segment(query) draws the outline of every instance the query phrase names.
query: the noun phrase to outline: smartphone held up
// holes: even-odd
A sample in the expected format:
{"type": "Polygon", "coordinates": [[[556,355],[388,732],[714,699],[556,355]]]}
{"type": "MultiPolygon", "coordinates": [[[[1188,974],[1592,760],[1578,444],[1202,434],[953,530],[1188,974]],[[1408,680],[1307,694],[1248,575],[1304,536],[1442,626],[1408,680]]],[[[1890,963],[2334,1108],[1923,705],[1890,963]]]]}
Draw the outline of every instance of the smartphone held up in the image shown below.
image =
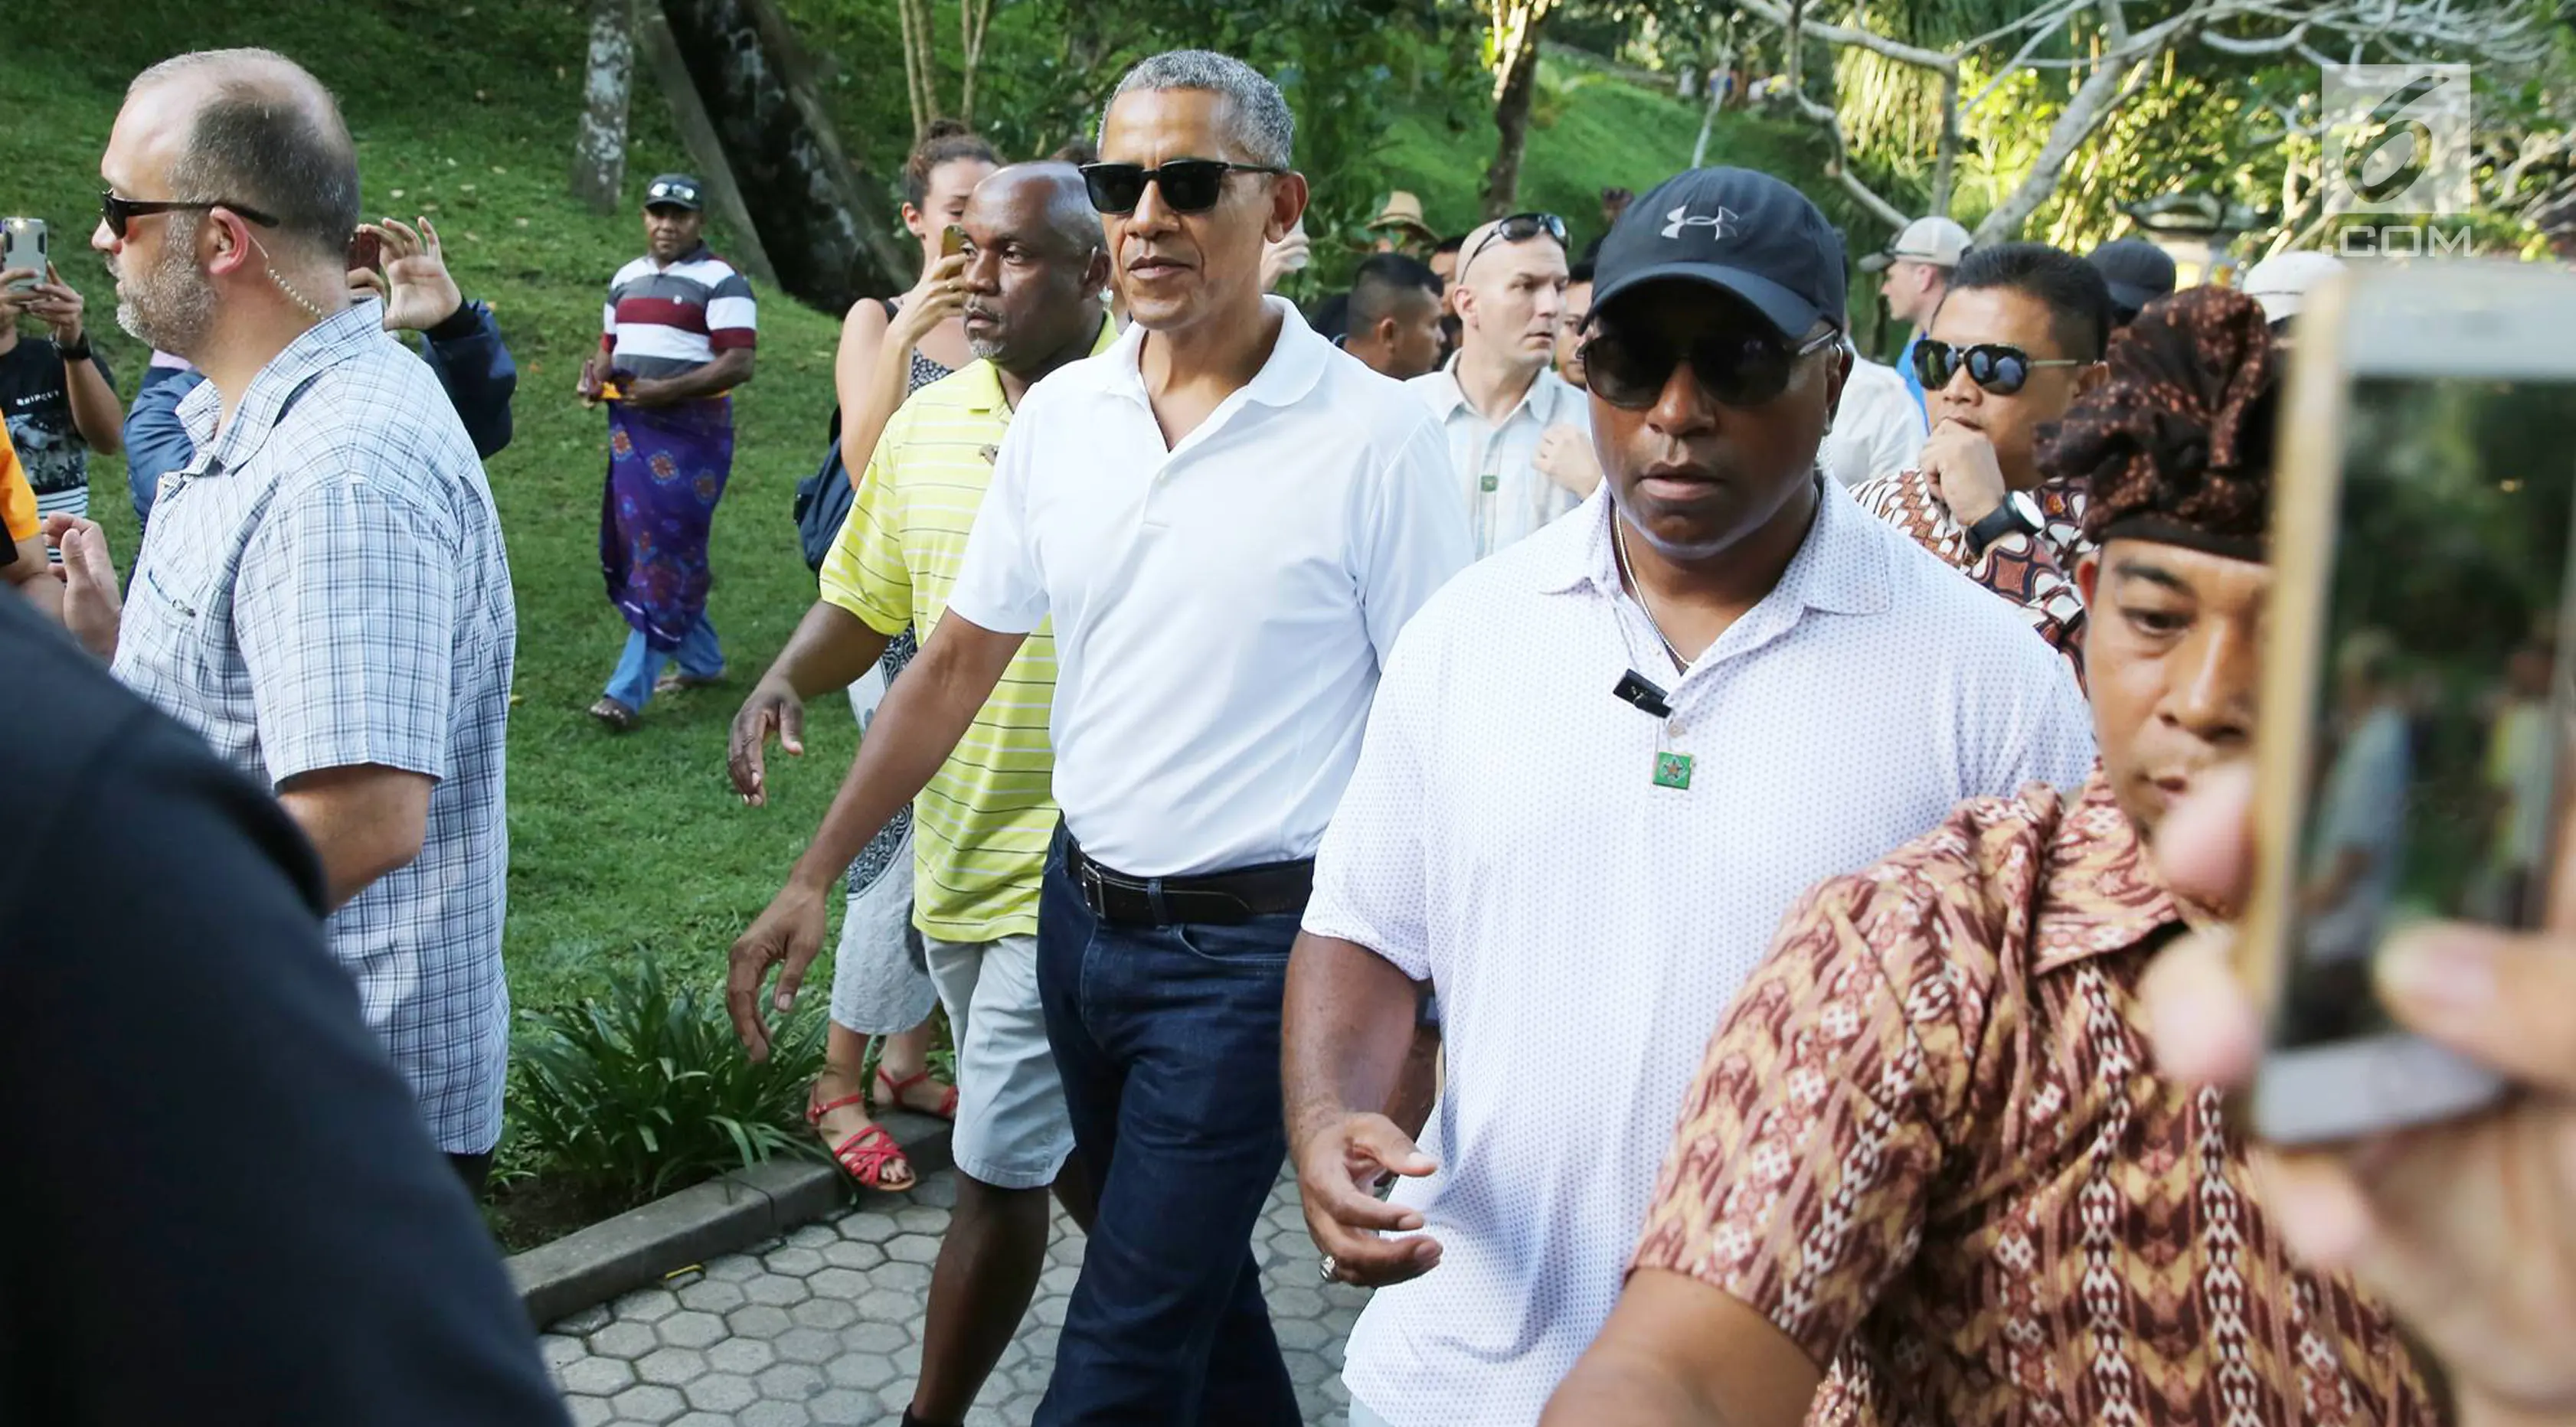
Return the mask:
{"type": "Polygon", "coordinates": [[[49,231],[44,219],[12,216],[0,219],[0,270],[23,270],[30,275],[15,280],[9,285],[12,291],[26,291],[45,279],[49,261],[49,231]]]}
{"type": "Polygon", "coordinates": [[[2344,1140],[2457,1115],[2489,1103],[2504,1089],[2493,1074],[2400,1028],[2380,1009],[2370,961],[2394,930],[2428,919],[2539,926],[2569,811],[2570,728],[2576,721],[2570,558],[2576,555],[2576,293],[2576,274],[2534,265],[2459,261],[2348,272],[2312,295],[2297,330],[2274,494],[2271,559],[2275,570],[2257,737],[2259,862],[2239,968],[2270,1015],[2265,1060],[2241,1109],[2256,1135],[2289,1145],[2344,1140]]]}

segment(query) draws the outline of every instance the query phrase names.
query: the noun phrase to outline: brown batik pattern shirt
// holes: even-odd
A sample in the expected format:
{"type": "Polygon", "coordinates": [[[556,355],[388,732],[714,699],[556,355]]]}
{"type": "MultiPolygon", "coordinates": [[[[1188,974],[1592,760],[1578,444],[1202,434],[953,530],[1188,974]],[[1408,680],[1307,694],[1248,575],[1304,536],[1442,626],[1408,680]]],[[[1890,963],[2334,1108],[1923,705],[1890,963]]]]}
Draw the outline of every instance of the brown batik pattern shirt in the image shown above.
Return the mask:
{"type": "Polygon", "coordinates": [[[1919,469],[1909,469],[1882,476],[1854,489],[1854,497],[1870,513],[1900,529],[1931,552],[2019,607],[2035,630],[2074,665],[2080,680],[2085,609],[2074,579],[2076,564],[2091,547],[2082,534],[2085,494],[2077,482],[2051,479],[2031,491],[2043,514],[2043,528],[2035,534],[2017,531],[1974,553],[1966,531],[1943,500],[1932,477],[1919,469]]]}
{"type": "Polygon", "coordinates": [[[2154,878],[2139,839],[2099,774],[2069,802],[2052,789],[1972,803],[1873,870],[1823,884],[1792,913],[1766,964],[1736,997],[1688,1095],[1634,1264],[1693,1276],[1761,1311],[1829,1373],[1810,1424],[2211,1424],[2288,1427],[2436,1423],[2439,1415],[2387,1315],[2343,1280],[2296,1268],[2252,1197],[2250,1173],[2222,1123],[2217,1094],[2153,1075],[2136,987],[2155,948],[2181,924],[2178,906],[2154,878]]]}

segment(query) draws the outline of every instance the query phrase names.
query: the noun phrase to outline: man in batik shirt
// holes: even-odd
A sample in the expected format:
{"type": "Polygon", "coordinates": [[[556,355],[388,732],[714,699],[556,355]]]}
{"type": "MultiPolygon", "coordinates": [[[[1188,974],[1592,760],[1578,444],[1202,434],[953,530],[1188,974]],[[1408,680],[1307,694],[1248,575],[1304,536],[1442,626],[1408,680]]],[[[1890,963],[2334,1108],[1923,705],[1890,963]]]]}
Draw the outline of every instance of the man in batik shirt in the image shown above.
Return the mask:
{"type": "Polygon", "coordinates": [[[2020,607],[2033,628],[2082,672],[2080,656],[2085,610],[2072,576],[2088,547],[2083,538],[2083,495],[2078,483],[2045,475],[2037,457],[2041,429],[2063,417],[2077,398],[2100,381],[2111,308],[2110,292],[2097,270],[2071,253],[2038,243],[2013,243],[1973,250],[1961,261],[1923,340],[1911,348],[1929,404],[1930,433],[1914,468],[1884,475],[1854,490],[1855,500],[1969,576],[2020,607]]]}
{"type": "Polygon", "coordinates": [[[2245,753],[2254,721],[2275,362],[2260,310],[2238,292],[2201,288],[2152,306],[2115,342],[2108,385],[2080,403],[2046,450],[2052,472],[2089,481],[2088,533],[2101,543],[2077,576],[2099,619],[2089,646],[2101,767],[2082,789],[1966,803],[1942,826],[1872,870],[1824,883],[1792,914],[1762,971],[1738,994],[1689,1094],[1620,1306],[1552,1404],[1547,1424],[2178,1424],[2414,1424],[2440,1416],[2386,1313],[2345,1281],[2295,1267],[2266,1217],[2214,1091],[2158,1077],[2149,1060],[2138,984],[2157,948],[2201,915],[2167,892],[2146,849],[2165,810],[2209,767],[2245,753]]]}

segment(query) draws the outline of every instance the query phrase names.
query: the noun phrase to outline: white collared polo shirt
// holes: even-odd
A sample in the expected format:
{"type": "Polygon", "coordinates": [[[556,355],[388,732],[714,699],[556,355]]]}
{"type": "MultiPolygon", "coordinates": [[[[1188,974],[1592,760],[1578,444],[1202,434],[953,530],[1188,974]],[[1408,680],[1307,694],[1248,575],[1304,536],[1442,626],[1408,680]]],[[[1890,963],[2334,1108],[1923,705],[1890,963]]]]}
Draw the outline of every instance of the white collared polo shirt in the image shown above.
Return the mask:
{"type": "Polygon", "coordinates": [[[1443,1168],[1395,1189],[1444,1247],[1438,1268],[1374,1295],[1349,1344],[1345,1377],[1354,1398],[1399,1427],[1526,1427],[1602,1325],[1614,1302],[1683,1098],[1707,1041],[1797,898],[1823,879],[1869,866],[1973,797],[2083,781],[2094,760],[2091,716],[2066,667],[2004,604],[1828,488],[1807,538],[1773,590],[1678,676],[1614,566],[1607,490],[1570,517],[1466,572],[1428,605],[1402,639],[1379,692],[1359,764],[1322,848],[1304,929],[1366,946],[1439,993],[1448,1074],[1427,1146],[1443,1168]],[[1666,688],[1672,717],[1657,718],[1612,693],[1631,668],[1666,688]],[[1574,1061],[1533,1048],[1575,1047],[1574,1061]]]}
{"type": "Polygon", "coordinates": [[[1099,861],[1137,877],[1183,876],[1312,856],[1352,769],[1384,657],[1413,613],[1471,558],[1465,521],[1454,498],[1439,430],[1409,393],[1311,332],[1290,303],[1266,299],[1280,331],[1262,370],[1176,445],[1166,445],[1138,368],[1146,332],[1132,327],[1109,352],[1062,368],[1032,389],[1013,418],[948,604],[949,614],[994,631],[1027,633],[1051,616],[1059,666],[1051,722],[1057,799],[1072,835],[1099,861]]]}

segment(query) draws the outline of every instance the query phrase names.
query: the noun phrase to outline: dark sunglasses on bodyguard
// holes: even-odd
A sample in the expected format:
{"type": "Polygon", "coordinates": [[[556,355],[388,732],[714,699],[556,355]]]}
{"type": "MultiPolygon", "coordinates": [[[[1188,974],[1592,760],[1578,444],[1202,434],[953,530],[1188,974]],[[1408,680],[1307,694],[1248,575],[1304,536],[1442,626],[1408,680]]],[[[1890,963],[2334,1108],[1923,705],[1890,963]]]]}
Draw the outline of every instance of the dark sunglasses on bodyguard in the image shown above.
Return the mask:
{"type": "Polygon", "coordinates": [[[1461,278],[1477,256],[1497,242],[1516,244],[1543,235],[1550,237],[1562,249],[1570,247],[1567,224],[1557,214],[1543,212],[1529,212],[1505,217],[1462,259],[1454,273],[1461,278]]]}
{"type": "Polygon", "coordinates": [[[1150,170],[1135,164],[1101,162],[1085,165],[1080,169],[1089,199],[1098,213],[1123,216],[1136,210],[1148,185],[1159,187],[1163,205],[1175,213],[1194,214],[1214,209],[1222,194],[1224,180],[1231,173],[1286,174],[1284,168],[1199,159],[1180,159],[1150,170]]]}
{"type": "Polygon", "coordinates": [[[247,221],[265,227],[277,227],[277,220],[255,209],[226,201],[133,200],[122,198],[110,191],[101,191],[101,217],[112,235],[122,242],[126,237],[133,218],[165,213],[189,211],[209,211],[218,207],[226,208],[247,221]]]}
{"type": "Polygon", "coordinates": [[[1917,343],[1914,356],[1917,377],[1926,393],[1947,387],[1955,374],[1964,366],[1972,382],[1995,396],[2011,396],[2021,391],[2034,369],[2054,367],[2080,367],[2090,364],[2078,359],[2036,359],[2018,347],[1996,343],[1978,344],[1961,348],[1929,338],[1917,343]]]}
{"type": "Polygon", "coordinates": [[[1659,337],[1602,330],[1583,343],[1580,354],[1591,392],[1614,406],[1632,410],[1652,407],[1660,398],[1676,366],[1686,361],[1701,389],[1719,404],[1741,409],[1763,405],[1785,392],[1801,359],[1839,343],[1843,334],[1830,328],[1795,348],[1767,334],[1713,335],[1697,339],[1682,351],[1659,337]]]}

